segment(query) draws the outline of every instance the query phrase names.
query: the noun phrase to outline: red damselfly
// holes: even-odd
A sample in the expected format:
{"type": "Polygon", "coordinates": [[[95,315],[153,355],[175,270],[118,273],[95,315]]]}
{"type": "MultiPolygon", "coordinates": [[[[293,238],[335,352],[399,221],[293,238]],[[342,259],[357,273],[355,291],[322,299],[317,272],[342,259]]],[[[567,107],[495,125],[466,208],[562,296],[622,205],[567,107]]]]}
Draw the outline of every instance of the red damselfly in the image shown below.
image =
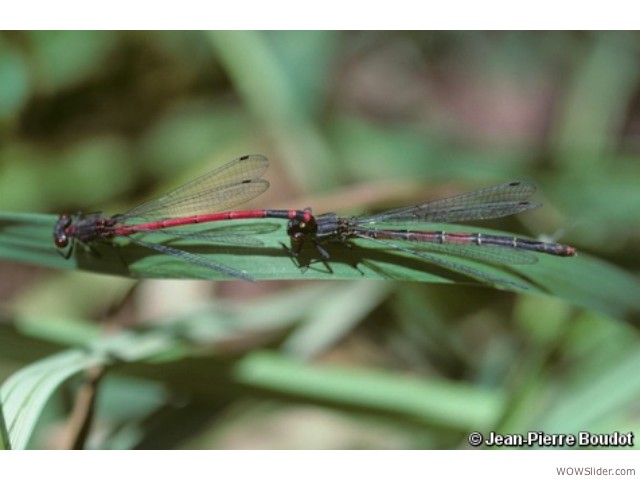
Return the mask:
{"type": "Polygon", "coordinates": [[[212,261],[202,256],[162,244],[143,241],[135,234],[154,233],[164,233],[176,237],[223,242],[231,242],[242,245],[250,241],[232,235],[199,233],[175,230],[175,228],[195,224],[228,220],[273,218],[294,221],[301,226],[311,219],[310,211],[292,210],[253,210],[220,212],[252,199],[267,190],[269,183],[261,178],[268,167],[268,159],[261,155],[246,155],[238,158],[164,195],[149,201],[124,213],[108,217],[100,213],[68,215],[62,214],[55,225],[53,235],[55,243],[65,258],[70,257],[77,242],[88,246],[97,241],[110,241],[116,237],[127,237],[134,243],[163,254],[174,256],[189,262],[215,270],[227,276],[253,280],[247,273],[212,261]]]}
{"type": "Polygon", "coordinates": [[[574,247],[553,243],[530,240],[518,237],[475,233],[413,230],[392,228],[403,224],[409,227],[424,223],[445,223],[492,219],[506,216],[539,207],[540,203],[527,200],[536,190],[535,185],[525,181],[512,181],[507,183],[424,203],[419,205],[397,209],[363,217],[340,217],[333,212],[310,218],[292,217],[288,225],[288,233],[294,246],[292,253],[298,256],[304,243],[310,241],[314,243],[322,258],[322,262],[328,267],[329,252],[322,245],[331,242],[347,244],[349,239],[361,239],[416,256],[434,264],[484,281],[520,285],[466,265],[432,254],[439,253],[499,264],[531,264],[538,260],[532,252],[537,252],[564,257],[576,255],[574,247]]]}

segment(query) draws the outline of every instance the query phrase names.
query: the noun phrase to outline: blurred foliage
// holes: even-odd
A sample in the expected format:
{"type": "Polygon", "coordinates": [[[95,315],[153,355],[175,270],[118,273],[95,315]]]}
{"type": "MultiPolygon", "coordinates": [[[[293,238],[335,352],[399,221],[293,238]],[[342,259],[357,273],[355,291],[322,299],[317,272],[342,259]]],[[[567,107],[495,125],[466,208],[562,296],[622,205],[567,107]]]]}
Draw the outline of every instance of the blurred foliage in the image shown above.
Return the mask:
{"type": "MultiPolygon", "coordinates": [[[[6,212],[118,211],[248,152],[269,156],[271,189],[252,205],[354,214],[405,205],[515,178],[530,178],[539,185],[543,208],[489,225],[529,235],[547,234],[626,272],[613,278],[585,268],[550,270],[549,280],[570,287],[589,282],[615,305],[617,293],[636,290],[640,256],[640,36],[624,32],[65,32],[1,32],[0,37],[0,208],[6,212]]],[[[0,427],[4,446],[119,448],[464,448],[471,429],[509,433],[543,430],[550,433],[638,431],[638,309],[582,309],[550,296],[516,294],[475,287],[395,282],[267,283],[142,281],[43,268],[60,264],[27,240],[38,260],[38,268],[7,261],[0,264],[0,381],[18,373],[2,385],[0,427]]]]}

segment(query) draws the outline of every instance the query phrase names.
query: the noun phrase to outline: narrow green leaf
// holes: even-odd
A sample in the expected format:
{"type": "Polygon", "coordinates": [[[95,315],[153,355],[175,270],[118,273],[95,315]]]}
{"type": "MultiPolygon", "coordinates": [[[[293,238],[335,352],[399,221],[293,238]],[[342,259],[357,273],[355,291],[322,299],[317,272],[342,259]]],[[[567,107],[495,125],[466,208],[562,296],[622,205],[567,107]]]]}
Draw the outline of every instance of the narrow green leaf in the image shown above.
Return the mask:
{"type": "Polygon", "coordinates": [[[172,341],[166,334],[148,333],[140,336],[127,331],[116,336],[100,339],[83,349],[72,349],[53,355],[21,369],[4,382],[0,388],[0,406],[6,429],[5,442],[10,449],[23,449],[27,447],[41,413],[51,396],[59,386],[71,377],[92,367],[105,367],[117,361],[132,362],[147,358],[165,352],[174,346],[172,341]]]}
{"type": "Polygon", "coordinates": [[[104,356],[98,359],[78,350],[64,352],[32,364],[10,377],[0,388],[0,404],[6,424],[8,447],[14,449],[22,449],[26,448],[42,410],[53,392],[66,380],[73,375],[90,367],[105,362],[104,356]]]}
{"type": "Polygon", "coordinates": [[[249,386],[285,393],[301,398],[311,398],[315,401],[337,403],[344,406],[396,415],[422,423],[467,431],[471,429],[489,429],[497,420],[504,406],[505,397],[502,392],[449,381],[432,379],[428,380],[398,376],[397,374],[354,369],[323,367],[308,365],[274,354],[264,352],[254,354],[240,362],[235,369],[235,376],[239,382],[249,386]]]}
{"type": "MultiPolygon", "coordinates": [[[[307,280],[382,279],[425,282],[468,283],[481,281],[499,288],[527,293],[555,295],[580,306],[597,310],[616,317],[636,321],[640,308],[640,280],[616,267],[582,253],[573,258],[560,258],[540,254],[535,265],[498,265],[468,258],[459,258],[430,250],[428,245],[413,244],[408,246],[440,262],[455,263],[458,267],[446,268],[412,254],[391,248],[387,245],[365,240],[351,241],[352,249],[340,244],[325,245],[331,256],[326,265],[318,261],[319,254],[309,242],[296,262],[281,243],[287,240],[285,220],[250,220],[194,225],[188,230],[199,235],[192,239],[156,233],[143,236],[145,243],[163,244],[175,249],[181,249],[219,267],[222,271],[196,264],[174,256],[166,255],[121,238],[113,242],[92,242],[91,249],[78,243],[70,260],[63,259],[51,239],[56,218],[52,216],[21,214],[0,214],[0,258],[23,261],[51,267],[80,269],[97,273],[113,274],[137,278],[195,278],[215,280],[229,279],[224,270],[230,270],[256,280],[307,280]],[[227,243],[214,243],[211,237],[221,235],[227,243]],[[249,241],[238,240],[243,233],[248,234],[249,241]]],[[[506,235],[510,234],[473,227],[474,231],[506,235]]],[[[448,230],[462,228],[448,225],[448,230]]],[[[437,224],[429,227],[437,230],[437,224]]]]}

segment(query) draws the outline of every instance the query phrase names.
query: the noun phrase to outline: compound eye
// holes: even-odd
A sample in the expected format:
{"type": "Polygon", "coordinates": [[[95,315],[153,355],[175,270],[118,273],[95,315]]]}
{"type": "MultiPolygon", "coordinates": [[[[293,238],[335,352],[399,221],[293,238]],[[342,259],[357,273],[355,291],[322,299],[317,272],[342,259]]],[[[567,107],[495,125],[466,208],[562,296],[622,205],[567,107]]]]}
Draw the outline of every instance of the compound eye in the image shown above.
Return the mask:
{"type": "Polygon", "coordinates": [[[66,236],[58,236],[60,237],[55,237],[54,240],[57,247],[62,248],[67,246],[68,244],[68,237],[66,236]]]}
{"type": "Polygon", "coordinates": [[[67,246],[69,242],[69,238],[66,231],[70,226],[72,224],[73,220],[71,216],[67,214],[62,214],[59,218],[54,228],[53,237],[55,243],[57,247],[62,248],[67,246]]]}

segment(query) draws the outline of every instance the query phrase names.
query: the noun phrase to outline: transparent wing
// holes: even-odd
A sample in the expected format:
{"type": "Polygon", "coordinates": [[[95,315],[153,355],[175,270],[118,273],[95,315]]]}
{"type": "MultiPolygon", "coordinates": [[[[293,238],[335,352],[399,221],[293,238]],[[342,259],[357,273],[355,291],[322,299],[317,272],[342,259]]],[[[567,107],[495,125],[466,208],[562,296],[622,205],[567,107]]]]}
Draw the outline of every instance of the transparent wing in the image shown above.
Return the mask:
{"type": "Polygon", "coordinates": [[[359,225],[384,223],[415,222],[446,223],[473,220],[479,220],[497,218],[510,215],[530,209],[540,207],[540,203],[525,200],[534,193],[536,189],[535,185],[526,181],[512,181],[503,184],[424,203],[419,205],[397,209],[366,217],[361,217],[353,220],[359,225]]]}
{"type": "Polygon", "coordinates": [[[428,243],[417,245],[413,243],[411,248],[417,250],[426,250],[439,253],[464,257],[500,265],[516,265],[535,264],[538,260],[536,256],[530,252],[504,246],[492,245],[480,246],[476,245],[446,244],[428,243]]]}
{"type": "Polygon", "coordinates": [[[166,254],[190,263],[217,271],[228,277],[233,277],[253,282],[253,278],[245,272],[220,264],[200,255],[195,254],[182,250],[176,249],[166,245],[147,242],[135,237],[129,237],[129,240],[141,246],[162,254],[166,254]]]}
{"type": "Polygon", "coordinates": [[[529,288],[526,285],[512,281],[508,279],[493,275],[469,266],[435,256],[425,251],[418,251],[406,248],[398,242],[377,239],[359,234],[356,237],[416,256],[428,262],[439,266],[477,279],[483,282],[497,286],[507,286],[525,290],[529,288]]]}
{"type": "Polygon", "coordinates": [[[148,220],[174,218],[203,214],[226,210],[241,204],[259,195],[268,189],[269,183],[261,178],[268,167],[268,159],[261,155],[248,155],[239,158],[169,192],[136,207],[121,216],[121,221],[133,218],[142,218],[148,220]]]}
{"type": "Polygon", "coordinates": [[[216,244],[233,244],[234,246],[253,247],[263,246],[265,244],[261,240],[255,237],[255,235],[264,235],[278,230],[282,227],[277,224],[269,223],[230,225],[226,222],[221,222],[225,224],[211,227],[205,230],[197,232],[186,230],[178,230],[173,228],[153,230],[154,231],[142,230],[134,233],[143,234],[164,235],[173,239],[180,238],[184,238],[188,240],[198,240],[216,244]]]}

